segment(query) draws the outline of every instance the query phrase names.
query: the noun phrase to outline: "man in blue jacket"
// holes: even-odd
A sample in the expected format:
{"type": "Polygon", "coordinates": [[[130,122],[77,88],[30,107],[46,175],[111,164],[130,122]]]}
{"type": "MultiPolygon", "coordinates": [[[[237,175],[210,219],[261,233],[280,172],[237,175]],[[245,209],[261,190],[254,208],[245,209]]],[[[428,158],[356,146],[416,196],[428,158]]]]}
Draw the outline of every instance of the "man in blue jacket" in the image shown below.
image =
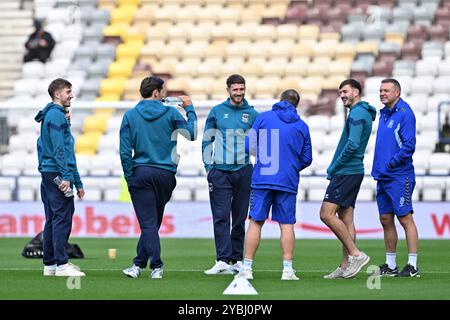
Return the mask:
{"type": "Polygon", "coordinates": [[[327,170],[327,177],[330,181],[320,211],[320,218],[333,232],[341,242],[343,246],[343,256],[340,264],[335,271],[323,277],[327,279],[352,278],[369,262],[370,258],[363,252],[358,249],[355,243],[356,237],[354,222],[354,210],[357,197],[364,175],[364,166],[363,161],[366,147],[372,131],[372,124],[376,116],[376,109],[367,103],[361,100],[361,86],[359,82],[353,79],[347,79],[340,84],[339,89],[340,97],[345,107],[350,109],[347,119],[332,161],[327,170]]]}
{"type": "Polygon", "coordinates": [[[41,123],[41,131],[37,143],[37,147],[39,164],[38,169],[42,176],[41,189],[41,196],[44,206],[46,219],[43,236],[44,240],[43,249],[44,276],[85,276],[78,267],[68,262],[68,256],[65,250],[72,226],[72,217],[74,213],[74,196],[67,192],[75,185],[78,197],[83,198],[85,194],[77,167],[74,149],[74,139],[71,133],[69,121],[66,116],[66,108],[70,108],[73,96],[71,83],[64,79],[58,78],[51,82],[48,89],[52,102],[37,114],[35,120],[41,123]],[[59,176],[62,181],[58,187],[53,180],[59,176]]]}
{"type": "Polygon", "coordinates": [[[415,116],[410,106],[400,97],[401,89],[399,82],[394,79],[384,79],[381,84],[380,91],[380,100],[385,106],[380,112],[380,117],[376,140],[374,158],[372,170],[372,175],[377,182],[377,202],[381,223],[383,227],[386,252],[386,263],[381,265],[378,274],[388,276],[414,277],[420,276],[417,264],[418,236],[417,228],[413,219],[412,195],[415,185],[415,175],[412,156],[415,150],[416,137],[415,122],[415,116]],[[396,264],[396,249],[398,237],[394,220],[394,213],[405,231],[408,250],[408,262],[400,273],[396,264]]]}
{"type": "Polygon", "coordinates": [[[212,268],[205,271],[206,275],[223,274],[230,274],[238,271],[242,263],[245,232],[245,221],[247,217],[250,193],[250,182],[253,168],[249,160],[249,156],[245,151],[245,137],[248,131],[252,126],[258,114],[254,107],[250,106],[245,98],[245,79],[239,75],[231,75],[226,82],[229,99],[211,109],[206,121],[202,145],[202,157],[208,176],[210,202],[213,218],[216,253],[216,263],[212,268]],[[230,212],[232,220],[230,229],[230,212]]]}
{"type": "Polygon", "coordinates": [[[133,260],[133,265],[129,268],[122,270],[125,275],[132,278],[137,278],[146,267],[150,258],[151,278],[156,279],[163,277],[163,261],[161,260],[159,230],[162,222],[165,205],[169,201],[176,184],[175,176],[179,159],[176,149],[177,145],[177,133],[183,135],[188,141],[195,141],[197,133],[197,117],[190,98],[186,96],[180,96],[188,120],[186,121],[179,111],[174,107],[163,105],[161,101],[165,96],[164,81],[158,77],[151,76],[141,80],[140,93],[143,98],[136,106],[124,114],[120,130],[120,155],[124,174],[141,230],[141,234],[137,246],[137,255],[133,260]]]}
{"type": "Polygon", "coordinates": [[[250,211],[250,221],[245,240],[245,252],[243,266],[238,276],[243,276],[248,279],[253,279],[252,265],[254,256],[259,245],[261,237],[261,229],[269,215],[270,210],[272,206],[272,220],[279,223],[281,234],[280,242],[283,253],[283,269],[281,280],[298,280],[292,265],[293,254],[295,243],[294,225],[296,221],[296,204],[299,181],[299,172],[312,163],[312,150],[309,129],[305,122],[301,119],[296,110],[300,97],[297,91],[291,89],[283,92],[280,101],[272,106],[272,110],[260,114],[256,120],[246,140],[246,150],[256,156],[256,162],[252,177],[250,211]]]}

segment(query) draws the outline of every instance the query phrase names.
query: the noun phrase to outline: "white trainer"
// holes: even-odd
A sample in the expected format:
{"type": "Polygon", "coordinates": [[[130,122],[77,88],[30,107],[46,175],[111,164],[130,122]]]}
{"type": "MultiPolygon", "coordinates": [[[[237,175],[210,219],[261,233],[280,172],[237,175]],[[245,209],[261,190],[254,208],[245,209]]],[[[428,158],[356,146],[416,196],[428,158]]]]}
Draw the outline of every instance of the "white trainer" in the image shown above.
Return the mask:
{"type": "Polygon", "coordinates": [[[295,275],[296,271],[292,269],[284,269],[282,273],[281,280],[299,280],[299,278],[295,275]]]}
{"type": "Polygon", "coordinates": [[[241,269],[237,275],[234,276],[236,277],[234,278],[243,277],[248,280],[252,280],[253,278],[253,270],[251,268],[247,269],[241,268],[241,269]]]}
{"type": "Polygon", "coordinates": [[[54,265],[46,266],[44,265],[43,275],[46,276],[55,276],[57,266],[55,263],[54,265]]]}
{"type": "Polygon", "coordinates": [[[85,276],[85,273],[80,271],[79,267],[69,262],[67,264],[61,265],[56,267],[55,276],[68,277],[66,276],[75,277],[80,277],[85,276]]]}
{"type": "Polygon", "coordinates": [[[353,256],[349,255],[348,260],[348,264],[347,268],[343,271],[343,278],[351,278],[357,275],[358,272],[370,261],[370,257],[365,254],[365,253],[361,251],[359,256],[353,256]]]}
{"type": "Polygon", "coordinates": [[[239,273],[242,268],[243,264],[242,261],[237,261],[237,262],[231,265],[231,268],[232,272],[236,274],[239,273]]]}
{"type": "Polygon", "coordinates": [[[140,275],[142,270],[140,267],[133,264],[132,266],[123,270],[123,272],[127,277],[134,278],[138,278],[140,275]]]}
{"type": "Polygon", "coordinates": [[[339,266],[338,265],[337,269],[332,272],[331,273],[324,276],[323,277],[323,278],[328,279],[342,279],[343,277],[343,269],[339,266]]]}
{"type": "Polygon", "coordinates": [[[151,271],[151,278],[154,279],[159,279],[163,278],[163,268],[156,268],[151,271]]]}
{"type": "Polygon", "coordinates": [[[233,272],[229,264],[223,261],[216,261],[215,265],[211,268],[207,270],[204,271],[204,274],[209,275],[228,274],[233,274],[233,272]]]}

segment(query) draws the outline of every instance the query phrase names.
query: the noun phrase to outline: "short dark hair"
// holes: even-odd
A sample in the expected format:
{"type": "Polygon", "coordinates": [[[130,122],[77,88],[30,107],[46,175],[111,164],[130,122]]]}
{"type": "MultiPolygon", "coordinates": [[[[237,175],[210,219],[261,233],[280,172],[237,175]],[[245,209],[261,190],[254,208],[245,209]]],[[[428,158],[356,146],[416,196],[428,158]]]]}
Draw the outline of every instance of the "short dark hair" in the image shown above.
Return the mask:
{"type": "Polygon", "coordinates": [[[48,92],[51,98],[54,99],[54,96],[55,92],[61,89],[66,88],[71,88],[72,86],[72,84],[68,81],[59,77],[51,82],[48,88],[48,92]]]}
{"type": "Polygon", "coordinates": [[[292,89],[288,89],[283,92],[280,97],[280,101],[286,101],[293,105],[296,108],[300,100],[300,96],[298,92],[296,90],[292,89]]]}
{"type": "Polygon", "coordinates": [[[230,88],[232,84],[244,84],[245,86],[245,80],[242,76],[237,74],[233,74],[227,78],[226,83],[227,87],[230,88]]]}
{"type": "Polygon", "coordinates": [[[347,79],[342,82],[341,83],[339,86],[339,90],[343,88],[344,86],[348,85],[353,88],[358,90],[360,95],[362,94],[362,87],[360,83],[356,80],[351,78],[352,79],[347,79]]]}
{"type": "Polygon", "coordinates": [[[386,78],[381,81],[381,83],[392,83],[399,91],[401,94],[401,86],[400,84],[396,79],[392,78],[386,78]]]}
{"type": "Polygon", "coordinates": [[[145,78],[141,81],[140,89],[140,93],[143,98],[148,98],[152,96],[155,89],[159,91],[163,89],[164,80],[156,76],[150,76],[145,78]]]}

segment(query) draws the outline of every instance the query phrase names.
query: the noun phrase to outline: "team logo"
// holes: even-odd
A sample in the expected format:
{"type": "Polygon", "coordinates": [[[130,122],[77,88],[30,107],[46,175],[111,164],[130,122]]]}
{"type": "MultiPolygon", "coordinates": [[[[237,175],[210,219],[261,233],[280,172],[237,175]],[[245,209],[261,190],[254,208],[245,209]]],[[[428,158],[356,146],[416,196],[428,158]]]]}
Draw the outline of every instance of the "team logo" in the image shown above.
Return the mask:
{"type": "Polygon", "coordinates": [[[213,192],[213,183],[209,183],[209,192],[213,192]]]}
{"type": "Polygon", "coordinates": [[[390,120],[388,124],[388,128],[393,128],[394,124],[394,120],[390,120]]]}
{"type": "Polygon", "coordinates": [[[224,119],[228,119],[229,118],[229,114],[224,114],[224,119]]]}
{"type": "Polygon", "coordinates": [[[247,123],[249,122],[249,114],[245,113],[242,115],[242,122],[247,123]]]}
{"type": "Polygon", "coordinates": [[[403,207],[405,203],[405,199],[406,198],[402,197],[400,199],[400,206],[403,207]]]}
{"type": "Polygon", "coordinates": [[[325,194],[325,198],[324,196],[325,199],[329,199],[329,194],[325,194]]]}

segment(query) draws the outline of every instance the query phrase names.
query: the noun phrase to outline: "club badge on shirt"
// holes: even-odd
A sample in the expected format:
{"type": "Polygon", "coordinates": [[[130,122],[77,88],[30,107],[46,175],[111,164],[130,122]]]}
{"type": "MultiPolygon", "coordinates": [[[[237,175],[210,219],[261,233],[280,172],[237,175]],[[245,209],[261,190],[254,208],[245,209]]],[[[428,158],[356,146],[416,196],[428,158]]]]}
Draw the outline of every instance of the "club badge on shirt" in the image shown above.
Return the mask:
{"type": "Polygon", "coordinates": [[[242,115],[242,122],[247,123],[249,122],[249,114],[245,113],[243,114],[242,115]]]}

